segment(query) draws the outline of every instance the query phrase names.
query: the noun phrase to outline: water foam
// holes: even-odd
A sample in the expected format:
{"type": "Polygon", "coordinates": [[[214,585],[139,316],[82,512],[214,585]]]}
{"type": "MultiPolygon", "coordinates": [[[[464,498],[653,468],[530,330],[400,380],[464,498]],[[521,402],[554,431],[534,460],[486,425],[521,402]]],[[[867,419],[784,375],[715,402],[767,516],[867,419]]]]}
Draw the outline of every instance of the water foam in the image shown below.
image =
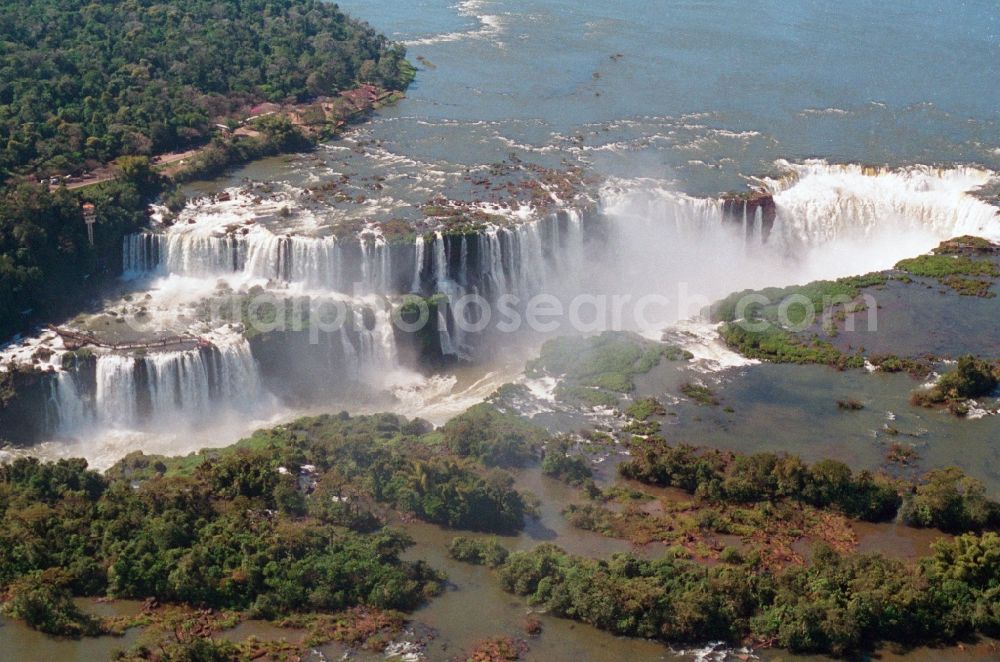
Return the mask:
{"type": "Polygon", "coordinates": [[[1000,210],[971,194],[995,178],[993,171],[970,167],[937,168],[928,166],[889,169],[851,165],[831,165],[824,161],[814,160],[798,164],[780,160],[777,165],[790,173],[784,178],[762,180],[774,196],[779,215],[771,238],[790,249],[800,246],[816,246],[844,239],[859,240],[901,238],[910,233],[922,234],[939,241],[966,233],[1000,240],[1000,210]]]}

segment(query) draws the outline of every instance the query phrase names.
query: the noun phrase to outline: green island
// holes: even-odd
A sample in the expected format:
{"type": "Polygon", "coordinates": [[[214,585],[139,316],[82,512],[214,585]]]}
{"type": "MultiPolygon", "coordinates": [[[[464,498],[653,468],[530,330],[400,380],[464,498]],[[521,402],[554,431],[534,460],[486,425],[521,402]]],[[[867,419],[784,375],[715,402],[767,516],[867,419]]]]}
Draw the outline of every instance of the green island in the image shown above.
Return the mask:
{"type": "MultiPolygon", "coordinates": [[[[50,464],[22,458],[0,468],[0,584],[6,588],[3,611],[48,634],[91,637],[141,625],[149,633],[124,657],[145,657],[164,634],[163,625],[207,607],[226,615],[215,627],[259,617],[310,630],[309,645],[332,640],[375,646],[366,640],[402,626],[398,611],[409,611],[439,591],[444,577],[422,562],[402,562],[399,554],[413,543],[402,530],[385,525],[392,512],[455,529],[506,533],[522,528],[529,505],[512,486],[512,477],[496,465],[520,465],[537,452],[543,432],[483,404],[433,432],[426,423],[385,415],[351,417],[346,414],[309,418],[259,433],[231,447],[178,458],[130,454],[103,475],[88,469],[84,461],[69,459],[50,464]],[[167,611],[149,610],[133,618],[101,621],[79,611],[70,596],[106,596],[173,604],[167,611]],[[381,625],[362,638],[347,623],[376,617],[381,625]],[[473,444],[464,432],[471,426],[478,431],[473,444]]],[[[220,655],[246,657],[252,646],[228,649],[221,644],[220,655]]],[[[195,648],[212,644],[196,640],[170,643],[174,648],[195,648]]],[[[168,660],[183,653],[166,649],[168,660]]]]}
{"type": "Polygon", "coordinates": [[[770,572],[733,554],[720,565],[708,567],[670,556],[649,561],[625,553],[600,561],[567,553],[554,544],[543,544],[532,550],[506,554],[504,549],[476,548],[458,539],[453,552],[461,560],[492,565],[503,589],[549,611],[623,635],[655,637],[673,641],[697,641],[712,638],[733,641],[749,638],[763,645],[780,645],[793,651],[819,651],[848,656],[873,643],[889,639],[906,645],[938,641],[973,631],[995,632],[997,625],[995,576],[1000,539],[994,532],[982,535],[966,534],[935,546],[934,555],[921,559],[915,567],[875,555],[841,555],[826,546],[817,549],[809,566],[770,572]]]}
{"type": "MultiPolygon", "coordinates": [[[[721,324],[719,333],[726,344],[745,357],[779,363],[822,364],[842,369],[863,367],[867,361],[877,370],[885,372],[908,372],[916,376],[929,374],[935,359],[956,358],[945,355],[928,355],[919,345],[895,354],[873,352],[865,348],[865,339],[855,329],[879,320],[878,304],[873,309],[869,295],[890,293],[904,301],[913,300],[914,293],[933,287],[932,282],[941,287],[940,294],[992,299],[991,287],[1000,279],[1000,246],[978,237],[964,236],[942,242],[932,253],[900,261],[892,270],[830,281],[818,281],[803,285],[736,292],[708,307],[705,312],[710,319],[721,324]]],[[[990,302],[983,302],[982,311],[992,310],[990,302]]]]}

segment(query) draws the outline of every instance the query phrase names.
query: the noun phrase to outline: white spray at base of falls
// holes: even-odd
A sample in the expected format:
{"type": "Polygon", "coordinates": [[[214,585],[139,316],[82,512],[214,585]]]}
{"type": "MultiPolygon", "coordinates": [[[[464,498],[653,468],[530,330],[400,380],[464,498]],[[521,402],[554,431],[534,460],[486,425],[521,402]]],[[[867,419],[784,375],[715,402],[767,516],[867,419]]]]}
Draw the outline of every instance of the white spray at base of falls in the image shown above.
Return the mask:
{"type": "Polygon", "coordinates": [[[813,160],[800,165],[779,160],[778,166],[790,172],[788,178],[762,180],[773,193],[778,212],[778,218],[769,241],[787,250],[819,246],[842,240],[855,241],[884,240],[891,236],[902,239],[910,232],[941,240],[967,234],[1000,239],[1000,220],[995,207],[969,193],[987,184],[995,175],[990,171],[969,167],[939,168],[920,166],[897,169],[866,168],[858,165],[830,165],[823,161],[813,160]]]}
{"type": "Polygon", "coordinates": [[[778,164],[790,173],[786,178],[762,181],[773,194],[777,214],[765,241],[760,214],[726,218],[722,199],[699,198],[676,192],[668,183],[650,179],[612,180],[601,191],[601,211],[607,218],[611,239],[602,254],[608,257],[588,264],[582,291],[667,296],[671,304],[646,327],[639,323],[637,330],[652,332],[666,324],[696,316],[705,305],[732,292],[861,274],[890,268],[901,259],[925,253],[947,238],[969,234],[1000,240],[998,209],[970,193],[994,179],[993,172],[972,168],[939,169],[920,166],[891,170],[811,161],[802,165],[778,164]]]}
{"type": "Polygon", "coordinates": [[[53,427],[62,435],[78,434],[81,430],[131,429],[160,425],[198,425],[215,417],[224,417],[227,412],[244,411],[260,406],[266,394],[262,388],[259,373],[247,341],[237,336],[218,339],[211,346],[184,350],[152,352],[139,356],[97,352],[93,357],[93,370],[64,370],[55,379],[50,402],[54,415],[53,427]]]}

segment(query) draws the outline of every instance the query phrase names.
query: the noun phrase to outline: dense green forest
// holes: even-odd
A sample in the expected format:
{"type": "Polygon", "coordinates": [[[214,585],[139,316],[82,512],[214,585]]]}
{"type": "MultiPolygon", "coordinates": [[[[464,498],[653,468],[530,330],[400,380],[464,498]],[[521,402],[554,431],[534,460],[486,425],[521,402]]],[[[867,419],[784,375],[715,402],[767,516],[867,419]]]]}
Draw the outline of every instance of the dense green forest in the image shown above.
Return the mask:
{"type": "MultiPolygon", "coordinates": [[[[208,607],[271,619],[356,608],[410,610],[441,587],[442,577],[422,562],[403,560],[409,538],[385,522],[412,517],[459,530],[509,533],[521,528],[532,509],[505,469],[535,464],[544,452],[546,472],[579,483],[588,477],[558,459],[568,451],[564,441],[488,404],[480,404],[435,431],[426,422],[385,414],[352,417],[345,413],[307,418],[257,433],[233,446],[176,458],[133,453],[103,475],[88,469],[83,459],[46,463],[24,458],[0,468],[0,592],[6,599],[2,610],[45,632],[84,635],[107,631],[108,624],[81,613],[70,598],[83,595],[152,598],[188,607],[208,607]]],[[[621,634],[676,641],[749,640],[800,650],[850,655],[888,640],[905,644],[946,641],[975,633],[1000,634],[998,609],[1000,541],[995,532],[968,533],[994,527],[997,508],[970,479],[953,470],[934,471],[900,497],[891,487],[830,460],[807,466],[793,456],[729,455],[655,442],[634,451],[621,473],[647,483],[682,487],[712,501],[801,500],[868,519],[882,519],[901,509],[904,519],[921,526],[950,523],[956,539],[941,539],[931,555],[915,563],[818,547],[808,564],[776,567],[766,562],[767,549],[736,551],[707,566],[681,557],[676,546],[654,561],[621,554],[605,560],[577,557],[549,544],[511,554],[492,538],[459,537],[449,550],[456,559],[495,567],[502,587],[552,612],[621,634]]]]}
{"type": "MultiPolygon", "coordinates": [[[[383,526],[387,515],[394,511],[457,529],[507,532],[522,528],[528,508],[507,473],[476,460],[472,452],[450,452],[447,436],[425,424],[386,414],[354,417],[344,414],[303,419],[258,433],[232,447],[179,458],[133,454],[102,474],[89,469],[83,459],[46,463],[24,458],[0,467],[0,595],[8,599],[3,610],[46,632],[76,635],[97,633],[101,627],[73,607],[70,595],[103,595],[155,599],[198,607],[244,610],[259,617],[272,618],[299,612],[334,612],[355,606],[410,610],[437,587],[440,577],[421,562],[402,562],[398,556],[410,543],[406,535],[383,526]]],[[[540,440],[541,432],[487,407],[457,422],[479,424],[479,451],[517,445],[527,432],[540,440]]]]}
{"type": "Polygon", "coordinates": [[[811,564],[772,571],[761,566],[758,559],[735,559],[710,567],[668,555],[655,560],[644,560],[629,554],[616,554],[607,561],[574,556],[550,543],[510,554],[494,542],[457,538],[449,551],[457,559],[494,567],[503,590],[522,596],[541,609],[618,634],[678,641],[703,642],[707,640],[748,641],[786,648],[796,652],[822,652],[863,660],[859,652],[889,641],[905,646],[945,642],[979,633],[995,636],[1000,630],[1000,538],[994,533],[968,534],[935,543],[932,554],[912,564],[875,554],[839,554],[822,545],[815,550],[811,564]]]}
{"type": "Polygon", "coordinates": [[[33,318],[58,314],[83,301],[103,277],[117,273],[121,263],[121,241],[124,234],[136,230],[145,220],[146,197],[151,190],[149,182],[140,183],[124,177],[88,189],[85,198],[63,188],[50,191],[47,186],[27,183],[0,189],[0,329],[0,340],[21,329],[33,318]],[[95,245],[89,244],[81,207],[84,199],[94,204],[99,222],[95,232],[95,245]]]}
{"type": "MultiPolygon", "coordinates": [[[[96,282],[119,271],[121,236],[141,226],[146,202],[163,184],[139,158],[208,142],[215,123],[243,113],[260,101],[297,102],[346,90],[366,81],[395,91],[405,88],[412,75],[403,50],[365,24],[346,16],[334,4],[317,0],[254,0],[227,2],[204,0],[95,2],[31,0],[0,5],[0,338],[8,337],[32,319],[50,318],[84,302],[96,282]],[[44,175],[82,172],[124,157],[117,181],[86,189],[80,196],[35,183],[44,175]],[[97,205],[96,245],[90,247],[80,207],[85,200],[97,205]]],[[[194,166],[199,174],[213,173],[230,163],[301,145],[294,128],[275,122],[258,128],[263,136],[257,140],[214,144],[194,166]]]]}
{"type": "Polygon", "coordinates": [[[248,0],[236,3],[207,0],[147,1],[29,0],[0,6],[0,175],[26,169],[63,172],[106,161],[122,154],[150,154],[202,142],[209,136],[213,121],[240,107],[260,101],[302,100],[351,88],[362,82],[371,82],[390,89],[402,89],[409,74],[404,64],[404,52],[365,24],[347,17],[335,4],[313,0],[248,0]]]}

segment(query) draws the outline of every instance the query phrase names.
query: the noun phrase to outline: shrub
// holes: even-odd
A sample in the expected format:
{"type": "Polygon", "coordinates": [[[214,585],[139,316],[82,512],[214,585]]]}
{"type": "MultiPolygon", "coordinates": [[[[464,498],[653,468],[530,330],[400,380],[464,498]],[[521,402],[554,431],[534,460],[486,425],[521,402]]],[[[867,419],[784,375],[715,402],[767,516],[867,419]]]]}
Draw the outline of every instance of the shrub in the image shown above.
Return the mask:
{"type": "Polygon", "coordinates": [[[944,531],[954,533],[982,530],[987,527],[1000,525],[1000,505],[987,499],[984,486],[979,480],[965,475],[956,467],[927,472],[922,482],[904,502],[901,514],[904,521],[913,526],[938,528],[944,531]]]}
{"type": "Polygon", "coordinates": [[[961,401],[989,395],[995,391],[1000,383],[998,376],[1000,369],[994,364],[966,355],[959,359],[956,368],[942,375],[931,388],[914,391],[911,395],[910,402],[916,406],[929,407],[939,404],[947,404],[954,413],[962,415],[968,410],[960,405],[961,401]]]}
{"type": "Polygon", "coordinates": [[[495,538],[484,539],[459,536],[453,539],[449,546],[448,552],[451,558],[468,563],[493,567],[498,567],[505,561],[509,553],[495,538]]]}
{"type": "Polygon", "coordinates": [[[557,479],[571,485],[581,485],[593,475],[591,469],[583,457],[570,455],[570,442],[564,438],[551,442],[546,449],[542,465],[543,474],[557,479]]]}
{"type": "Polygon", "coordinates": [[[10,588],[10,598],[3,607],[3,612],[12,617],[22,619],[32,628],[48,634],[73,637],[98,635],[101,629],[97,620],[79,610],[66,586],[70,579],[63,573],[54,570],[43,573],[34,572],[16,581],[10,588]]]}
{"type": "Polygon", "coordinates": [[[666,415],[666,409],[656,398],[651,397],[638,400],[632,403],[625,412],[627,416],[643,421],[653,416],[662,416],[666,415]]]}
{"type": "Polygon", "coordinates": [[[714,406],[719,404],[719,401],[712,390],[706,386],[692,383],[685,383],[680,388],[681,393],[685,396],[703,406],[714,406]]]}

